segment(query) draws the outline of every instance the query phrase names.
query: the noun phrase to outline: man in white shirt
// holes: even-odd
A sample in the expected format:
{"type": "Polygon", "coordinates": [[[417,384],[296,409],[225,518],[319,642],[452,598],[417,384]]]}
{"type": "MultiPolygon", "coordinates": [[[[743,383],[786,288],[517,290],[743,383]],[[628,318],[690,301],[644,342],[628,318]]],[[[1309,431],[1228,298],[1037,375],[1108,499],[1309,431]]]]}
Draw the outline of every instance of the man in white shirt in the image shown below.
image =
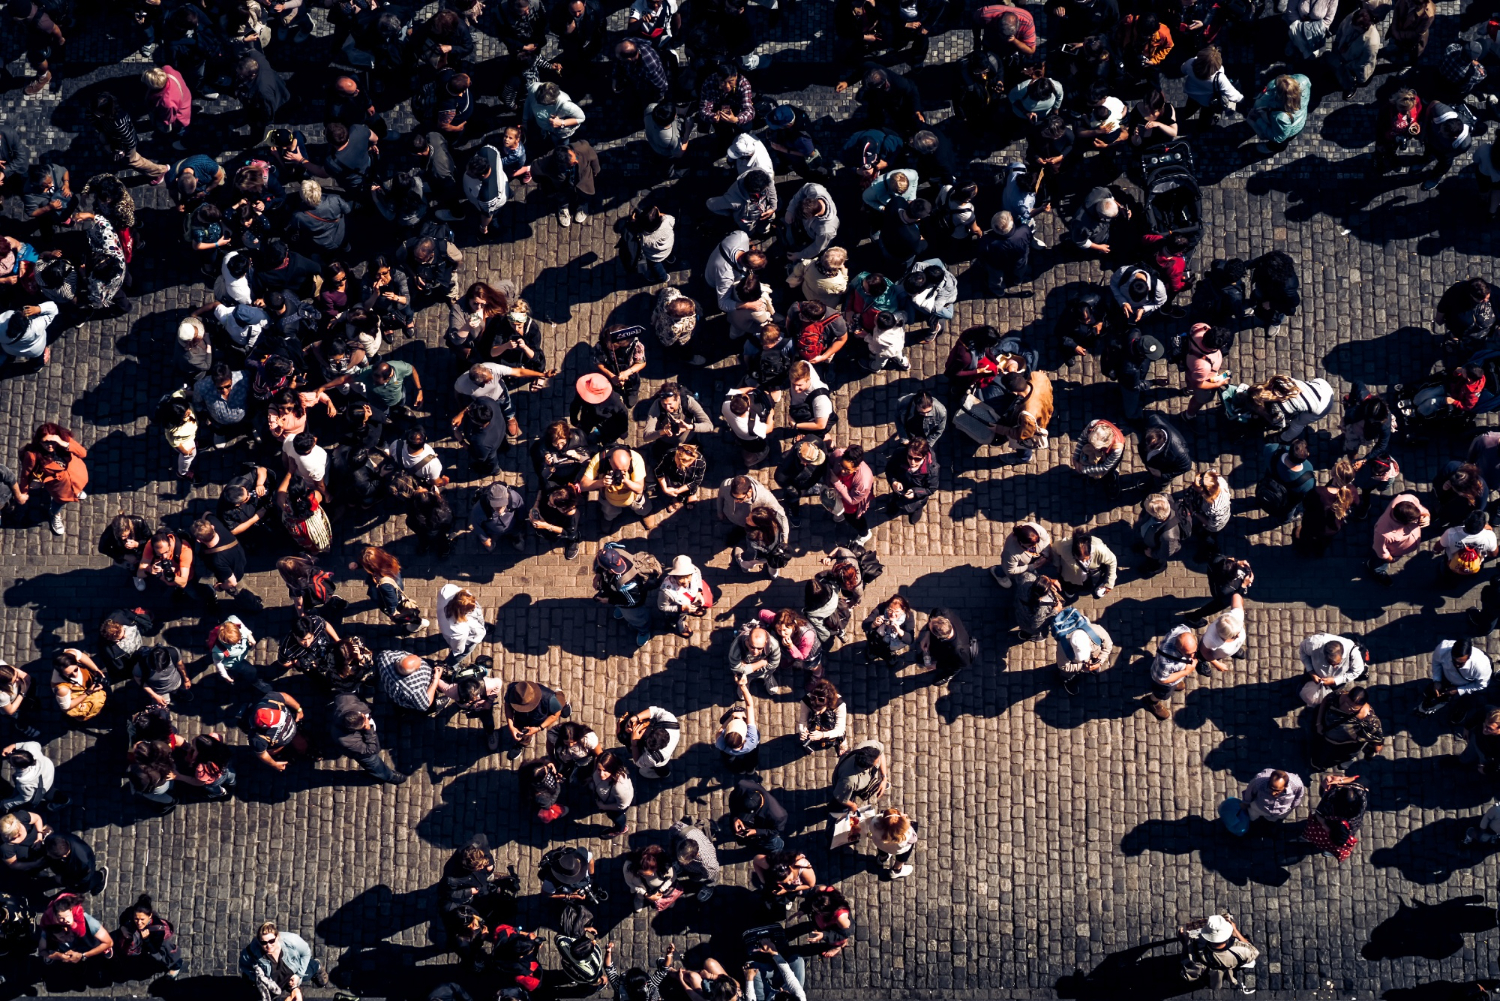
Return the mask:
{"type": "Polygon", "coordinates": [[[41,357],[44,365],[50,361],[50,348],[47,344],[47,331],[59,314],[59,306],[53,301],[44,301],[35,305],[25,305],[15,310],[8,310],[0,314],[0,367],[12,359],[23,361],[41,357]]]}
{"type": "Polygon", "coordinates": [[[328,452],[318,445],[316,437],[311,432],[302,432],[286,440],[283,447],[290,471],[301,478],[310,486],[315,487],[327,497],[327,478],[328,452]]]}
{"type": "Polygon", "coordinates": [[[46,756],[40,744],[35,741],[22,741],[7,746],[0,752],[0,756],[11,768],[12,795],[0,802],[0,811],[5,813],[24,808],[62,808],[71,801],[65,794],[54,794],[55,766],[46,756]]]}
{"type": "Polygon", "coordinates": [[[1490,660],[1484,652],[1473,646],[1472,641],[1466,637],[1455,640],[1445,640],[1439,643],[1432,656],[1431,667],[1432,686],[1419,706],[1417,711],[1430,715],[1445,703],[1453,703],[1452,715],[1459,717],[1465,710],[1468,701],[1487,687],[1492,673],[1490,660]]]}
{"type": "Polygon", "coordinates": [[[1308,679],[1299,693],[1306,706],[1316,706],[1331,694],[1357,681],[1365,675],[1367,668],[1361,648],[1356,641],[1342,636],[1318,632],[1305,638],[1300,645],[1299,651],[1308,679]]]}

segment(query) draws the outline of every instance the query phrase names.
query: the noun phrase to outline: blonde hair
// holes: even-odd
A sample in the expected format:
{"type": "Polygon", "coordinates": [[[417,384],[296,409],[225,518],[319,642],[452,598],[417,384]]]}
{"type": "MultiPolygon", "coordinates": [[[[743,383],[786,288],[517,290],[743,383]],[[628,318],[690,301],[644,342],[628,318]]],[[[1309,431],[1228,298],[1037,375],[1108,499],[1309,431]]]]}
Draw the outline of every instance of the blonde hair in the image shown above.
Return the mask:
{"type": "Polygon", "coordinates": [[[456,593],[446,606],[445,613],[449,618],[455,620],[465,618],[477,608],[477,599],[469,590],[463,589],[456,593]]]}
{"type": "Polygon", "coordinates": [[[1331,509],[1336,519],[1341,521],[1347,517],[1355,502],[1357,495],[1356,491],[1350,486],[1337,486],[1335,490],[1335,494],[1331,509]]]}
{"type": "Polygon", "coordinates": [[[1233,641],[1241,635],[1240,618],[1233,612],[1226,612],[1215,621],[1215,628],[1220,638],[1226,641],[1233,641]]]}
{"type": "Polygon", "coordinates": [[[508,312],[517,312],[531,315],[531,308],[525,300],[520,298],[516,298],[510,302],[508,312]]]}
{"type": "Polygon", "coordinates": [[[911,185],[910,178],[904,173],[900,171],[893,171],[887,178],[888,185],[892,191],[899,195],[908,191],[911,185]]]}
{"type": "Polygon", "coordinates": [[[1274,83],[1275,89],[1285,112],[1294,113],[1301,110],[1303,103],[1303,97],[1301,85],[1294,77],[1284,74],[1277,77],[1274,83]]]}
{"type": "Polygon", "coordinates": [[[23,832],[26,826],[23,821],[13,813],[9,813],[0,818],[0,834],[8,839],[13,838],[15,834],[23,832]]]}
{"type": "Polygon", "coordinates": [[[908,817],[898,809],[888,808],[877,817],[873,821],[878,833],[891,840],[898,841],[904,840],[910,832],[912,826],[908,817]]]}
{"type": "Polygon", "coordinates": [[[1221,491],[1223,482],[1221,477],[1214,470],[1206,470],[1198,474],[1194,481],[1194,488],[1203,495],[1205,499],[1211,502],[1217,499],[1221,491]]]}
{"type": "Polygon", "coordinates": [[[220,641],[228,645],[233,645],[239,643],[242,638],[242,632],[239,624],[231,621],[226,621],[219,626],[218,633],[218,637],[220,641]]]}
{"type": "Polygon", "coordinates": [[[161,67],[153,67],[144,71],[141,76],[142,83],[147,87],[153,90],[162,90],[168,85],[169,75],[161,67]]]}
{"type": "Polygon", "coordinates": [[[259,939],[267,935],[279,935],[279,929],[275,922],[271,921],[265,921],[257,929],[256,937],[259,939]]]}
{"type": "Polygon", "coordinates": [[[793,362],[788,371],[789,379],[793,381],[798,381],[811,378],[813,371],[812,365],[804,359],[799,359],[793,362]]]}
{"type": "Polygon", "coordinates": [[[1143,506],[1144,511],[1152,517],[1163,521],[1171,516],[1171,506],[1169,498],[1165,494],[1157,493],[1149,496],[1145,499],[1143,506]]]}
{"type": "Polygon", "coordinates": [[[305,206],[310,208],[318,206],[322,199],[322,187],[314,180],[309,179],[300,182],[297,189],[299,197],[305,206]]]}
{"type": "Polygon", "coordinates": [[[1352,462],[1348,456],[1341,456],[1333,465],[1330,472],[1329,486],[1337,488],[1347,487],[1353,483],[1355,475],[1355,470],[1352,462]]]}
{"type": "Polygon", "coordinates": [[[825,249],[820,256],[824,264],[833,268],[843,267],[847,263],[848,257],[847,249],[837,246],[832,246],[825,249]]]}

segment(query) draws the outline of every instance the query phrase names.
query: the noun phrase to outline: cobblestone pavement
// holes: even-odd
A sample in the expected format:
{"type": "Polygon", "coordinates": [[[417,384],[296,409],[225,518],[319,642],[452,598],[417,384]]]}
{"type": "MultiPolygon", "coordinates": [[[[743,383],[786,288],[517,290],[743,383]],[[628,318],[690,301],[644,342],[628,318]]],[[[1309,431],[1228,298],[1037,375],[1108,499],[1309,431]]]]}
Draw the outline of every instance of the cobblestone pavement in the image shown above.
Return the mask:
{"type": "MultiPolygon", "coordinates": [[[[1255,561],[1248,658],[1228,677],[1194,681],[1174,722],[1137,711],[1147,648],[1204,590],[1197,564],[1144,582],[1128,572],[1108,600],[1082,602],[1123,647],[1116,668],[1071,699],[1054,686],[1052,642],[1017,643],[988,574],[1011,522],[1033,516],[1060,534],[1089,525],[1125,554],[1133,512],[1087,490],[1064,463],[1084,422],[1119,409],[1091,359],[1059,373],[1053,449],[1026,466],[989,453],[959,463],[945,442],[943,489],[921,524],[880,523],[873,545],[889,568],[870,600],[902,591],[920,608],[954,607],[979,635],[983,663],[942,690],[919,670],[866,670],[855,644],[833,653],[829,672],[852,704],[854,737],[884,740],[896,765],[889,799],[921,823],[916,876],[880,883],[860,859],[829,857],[816,814],[833,760],[797,752],[792,699],[764,703],[767,785],[783,790],[820,878],[838,882],[854,901],[857,945],[810,973],[814,998],[1121,997],[1133,993],[1132,950],[1166,940],[1179,922],[1228,909],[1263,951],[1258,984],[1269,997],[1359,997],[1495,971],[1494,860],[1456,845],[1466,819],[1483,811],[1493,791],[1448,765],[1455,737],[1411,710],[1433,644],[1457,633],[1470,596],[1436,588],[1433,555],[1414,556],[1391,591],[1359,578],[1367,529],[1353,528],[1320,563],[1290,557],[1288,527],[1266,528],[1249,498],[1260,463],[1214,429],[1199,432],[1195,458],[1229,476],[1238,498],[1228,548],[1255,561]],[[1373,809],[1353,858],[1341,866],[1294,852],[1288,838],[1234,844],[1213,821],[1218,803],[1266,765],[1306,771],[1294,645],[1309,631],[1362,632],[1374,654],[1372,698],[1391,735],[1384,755],[1355,769],[1372,790],[1373,809]]],[[[148,890],[181,930],[194,992],[233,989],[234,955],[263,917],[310,937],[339,980],[366,994],[399,994],[441,977],[448,959],[431,936],[436,875],[449,852],[475,832],[487,832],[535,891],[534,866],[550,835],[612,853],[597,816],[544,832],[519,806],[513,762],[489,753],[475,724],[400,721],[380,712],[383,740],[410,781],[398,789],[372,785],[348,761],[324,761],[272,777],[247,759],[231,804],[187,804],[165,819],[144,818],[117,788],[122,745],[46,724],[46,738],[76,803],[58,819],[87,836],[115,874],[95,913],[107,918],[148,890]]],[[[1472,173],[1459,169],[1433,194],[1367,180],[1375,84],[1349,104],[1325,95],[1290,150],[1257,164],[1235,150],[1249,130],[1237,120],[1198,148],[1208,230],[1199,261],[1285,249],[1299,261],[1305,305],[1279,339],[1245,331],[1229,363],[1238,378],[1325,374],[1342,390],[1355,378],[1386,386],[1422,374],[1434,358],[1429,330],[1435,298],[1450,281],[1490,270],[1493,234],[1471,211],[1472,173]]],[[[636,522],[620,534],[663,558],[690,553],[723,594],[713,619],[690,640],[659,635],[641,649],[591,596],[587,567],[599,530],[571,564],[557,551],[486,555],[465,537],[445,563],[418,556],[399,519],[339,531],[346,544],[379,541],[407,561],[409,591],[426,607],[446,579],[473,586],[496,624],[491,652],[505,678],[534,678],[567,691],[579,717],[607,735],[616,714],[655,703],[682,714],[685,750],[671,780],[639,783],[630,841],[639,845],[683,815],[717,817],[725,799],[708,739],[734,691],[722,661],[732,626],[759,608],[794,604],[835,527],[820,513],[803,519],[798,557],[776,582],[730,570],[719,527],[703,502],[649,534],[636,522]]],[[[179,317],[209,297],[184,264],[176,213],[136,177],[143,241],[135,308],[128,317],[67,332],[46,368],[0,382],[0,454],[10,457],[39,420],[67,423],[91,450],[92,487],[60,539],[41,529],[5,533],[0,655],[45,677],[47,659],[62,644],[86,643],[101,615],[138,597],[93,551],[106,520],[122,509],[177,526],[210,504],[216,487],[177,497],[167,451],[145,415],[171,382],[165,359],[179,317]]],[[[566,393],[605,317],[639,313],[644,291],[615,263],[610,228],[656,181],[613,105],[592,114],[589,135],[605,153],[605,211],[565,231],[533,199],[505,209],[502,240],[467,247],[469,276],[514,279],[545,323],[549,356],[564,362],[558,390],[520,395],[521,421],[530,432],[565,413],[566,393]]],[[[872,450],[885,443],[896,396],[938,382],[952,332],[984,319],[1045,346],[1065,285],[1100,277],[1095,264],[1061,263],[1044,273],[1031,300],[987,300],[969,280],[951,333],[913,353],[913,370],[848,381],[836,393],[850,437],[872,450]]],[[[103,165],[97,141],[80,126],[79,101],[112,77],[128,93],[145,59],[97,24],[74,40],[52,93],[24,99],[18,76],[0,96],[0,116],[73,170],[75,187],[103,165]]],[[[629,914],[615,860],[603,861],[603,882],[618,892],[600,918],[624,961],[647,962],[671,939],[683,948],[731,939],[749,890],[724,889],[711,908],[629,914]]],[[[830,149],[853,102],[807,80],[830,53],[825,4],[810,0],[775,33],[773,69],[756,75],[763,90],[786,85],[814,113],[830,149]]],[[[727,178],[703,158],[687,180],[651,191],[681,218],[680,261],[695,269],[718,234],[697,206],[727,178]]],[[[437,309],[392,354],[418,363],[430,396],[453,378],[437,309]]],[[[968,50],[967,32],[949,31],[918,75],[936,118],[948,61],[968,50]]],[[[1437,447],[1399,452],[1407,483],[1423,491],[1448,451],[1437,447]]],[[[182,715],[184,732],[228,726],[211,685],[182,715]]],[[[311,76],[328,58],[317,39],[272,60],[311,76]]],[[[177,618],[164,634],[201,658],[208,623],[177,618]]],[[[253,622],[267,663],[289,614],[274,606],[253,622]]],[[[401,643],[361,599],[348,616],[381,643],[401,643]]],[[[233,102],[212,102],[202,114],[227,148],[233,102]]],[[[727,359],[688,380],[708,400],[729,376],[727,359]]],[[[1433,51],[1456,31],[1456,3],[1443,3],[1433,51]]],[[[518,485],[532,476],[519,448],[499,475],[518,485]]],[[[727,883],[748,887],[748,856],[730,852],[727,883]]],[[[319,110],[300,103],[292,117],[317,142],[319,110]]],[[[1251,84],[1250,48],[1230,50],[1236,80],[1251,84]]],[[[997,150],[952,128],[964,151],[997,161],[997,150]]],[[[251,587],[281,605],[275,573],[259,572],[251,587]]],[[[714,444],[712,478],[730,474],[729,451],[714,444]]],[[[1314,444],[1323,466],[1337,453],[1324,426],[1314,444]]],[[[221,482],[230,460],[210,455],[204,466],[221,482]]],[[[24,73],[13,38],[4,40],[12,71],[24,73]]],[[[436,632],[414,641],[422,653],[442,647],[436,632]]],[[[1278,48],[1270,40],[1254,51],[1265,66],[1278,48]]],[[[452,491],[462,513],[474,482],[452,491]]],[[[1155,405],[1181,410],[1175,387],[1155,405]]]]}

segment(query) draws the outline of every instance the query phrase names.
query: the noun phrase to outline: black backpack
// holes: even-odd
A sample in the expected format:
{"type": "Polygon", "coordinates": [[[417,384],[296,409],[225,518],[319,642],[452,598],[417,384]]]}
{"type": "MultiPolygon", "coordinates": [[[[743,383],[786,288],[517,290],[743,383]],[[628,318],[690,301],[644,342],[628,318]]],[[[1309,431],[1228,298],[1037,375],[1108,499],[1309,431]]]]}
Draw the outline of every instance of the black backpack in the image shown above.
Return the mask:
{"type": "Polygon", "coordinates": [[[849,548],[855,555],[860,571],[862,581],[867,584],[879,578],[884,572],[885,568],[878,558],[876,553],[857,544],[853,544],[849,548]]]}

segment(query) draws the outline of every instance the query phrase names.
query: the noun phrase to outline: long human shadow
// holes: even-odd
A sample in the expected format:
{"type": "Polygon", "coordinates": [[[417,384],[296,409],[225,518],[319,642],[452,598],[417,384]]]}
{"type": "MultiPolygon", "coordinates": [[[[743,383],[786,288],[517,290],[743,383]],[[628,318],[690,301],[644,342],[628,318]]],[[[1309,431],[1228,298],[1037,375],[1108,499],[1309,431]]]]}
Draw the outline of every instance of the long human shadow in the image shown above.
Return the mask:
{"type": "Polygon", "coordinates": [[[317,922],[315,929],[319,940],[325,944],[345,949],[378,945],[408,929],[427,923],[433,923],[437,913],[438,893],[436,887],[430,886],[414,891],[396,892],[383,882],[364,890],[342,903],[331,913],[317,922]]]}
{"type": "Polygon", "coordinates": [[[1328,371],[1350,381],[1363,381],[1370,384],[1385,385],[1407,382],[1426,375],[1440,356],[1439,339],[1426,327],[1408,325],[1377,337],[1340,342],[1325,354],[1323,364],[1328,371]]]}
{"type": "Polygon", "coordinates": [[[1199,985],[1182,979],[1180,946],[1177,939],[1172,938],[1144,944],[1109,954],[1098,966],[1086,973],[1080,969],[1058,979],[1054,986],[1058,998],[1079,1001],[1161,1001],[1193,992],[1199,985]],[[1170,952],[1156,952],[1168,948],[1170,952]]]}
{"type": "Polygon", "coordinates": [[[534,810],[516,809],[514,805],[523,803],[520,774],[510,767],[467,771],[455,777],[441,788],[442,801],[427,812],[415,826],[414,831],[422,840],[443,848],[455,849],[465,844],[479,831],[489,832],[498,844],[516,842],[533,847],[544,847],[552,839],[567,836],[562,829],[554,831],[548,828],[572,824],[568,818],[553,825],[545,825],[536,818],[534,810]]]}
{"type": "Polygon", "coordinates": [[[1487,784],[1474,781],[1471,774],[1462,781],[1454,781],[1454,760],[1447,756],[1391,759],[1376,757],[1348,767],[1348,773],[1357,775],[1370,791],[1370,809],[1397,812],[1412,807],[1424,809],[1471,810],[1486,806],[1493,798],[1493,789],[1487,784]]]}
{"type": "Polygon", "coordinates": [[[1306,855],[1288,843],[1290,836],[1277,828],[1268,837],[1255,831],[1243,838],[1230,834],[1221,822],[1195,814],[1176,819],[1152,819],[1138,825],[1125,835],[1120,844],[1120,852],[1127,857],[1139,856],[1149,851],[1169,855],[1187,855],[1197,851],[1202,866],[1238,886],[1253,882],[1262,885],[1275,887],[1283,885],[1292,877],[1288,867],[1300,861],[1306,855]]]}
{"type": "Polygon", "coordinates": [[[1433,885],[1445,882],[1458,870],[1482,865],[1500,849],[1480,843],[1462,845],[1465,831],[1478,823],[1478,817],[1444,817],[1409,832],[1395,844],[1377,849],[1370,854],[1370,864],[1377,868],[1396,868],[1407,881],[1425,885],[1433,885]]]}
{"type": "Polygon", "coordinates": [[[1433,960],[1445,959],[1465,948],[1467,935],[1477,935],[1497,927],[1496,910],[1480,895],[1470,895],[1433,903],[1401,901],[1396,912],[1372,929],[1369,941],[1360,950],[1364,959],[1374,961],[1417,957],[1433,960]]]}

